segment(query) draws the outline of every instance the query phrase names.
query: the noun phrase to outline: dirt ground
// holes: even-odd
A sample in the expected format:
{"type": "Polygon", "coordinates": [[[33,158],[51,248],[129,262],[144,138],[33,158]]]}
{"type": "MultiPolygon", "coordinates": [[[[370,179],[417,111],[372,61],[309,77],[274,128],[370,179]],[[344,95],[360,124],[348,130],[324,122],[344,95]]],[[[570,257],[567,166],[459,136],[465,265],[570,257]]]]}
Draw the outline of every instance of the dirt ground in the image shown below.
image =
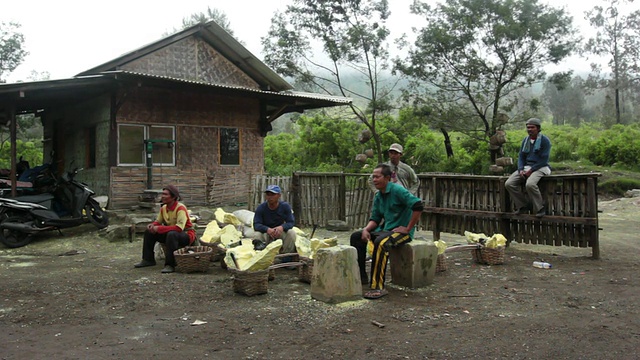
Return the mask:
{"type": "MultiPolygon", "coordinates": [[[[269,283],[269,294],[249,297],[233,293],[229,274],[215,262],[207,273],[179,274],[160,274],[161,266],[134,270],[132,265],[140,259],[141,240],[110,242],[97,236],[97,231],[89,225],[66,231],[63,237],[52,233],[23,248],[7,249],[0,246],[0,276],[2,287],[0,302],[0,359],[131,359],[303,359],[499,359],[640,359],[640,284],[638,277],[640,266],[640,198],[612,200],[600,203],[601,260],[592,260],[590,249],[561,248],[515,244],[508,248],[505,265],[487,266],[473,264],[469,253],[453,253],[448,261],[449,269],[437,275],[434,285],[419,289],[408,289],[389,285],[390,294],[384,298],[332,305],[310,299],[308,284],[298,281],[297,271],[278,269],[275,280],[269,283]],[[536,258],[553,264],[550,270],[531,267],[536,258]]],[[[332,233],[319,230],[316,235],[337,235],[342,242],[347,242],[348,232],[332,233]]],[[[462,237],[449,235],[444,238],[450,244],[465,242],[462,237]]],[[[432,238],[429,232],[419,232],[418,236],[432,238]]]]}

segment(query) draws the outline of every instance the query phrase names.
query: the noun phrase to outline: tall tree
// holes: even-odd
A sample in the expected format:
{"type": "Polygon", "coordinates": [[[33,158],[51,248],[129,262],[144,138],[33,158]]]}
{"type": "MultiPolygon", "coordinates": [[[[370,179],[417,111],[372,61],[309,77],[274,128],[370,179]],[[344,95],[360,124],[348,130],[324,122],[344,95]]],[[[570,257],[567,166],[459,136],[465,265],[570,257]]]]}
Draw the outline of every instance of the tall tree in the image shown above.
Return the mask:
{"type": "Polygon", "coordinates": [[[608,58],[607,64],[612,74],[603,74],[601,64],[592,63],[592,72],[588,83],[593,87],[607,87],[613,91],[616,117],[616,123],[621,123],[621,97],[623,92],[631,87],[634,82],[640,81],[640,63],[638,59],[640,55],[640,9],[627,13],[623,9],[625,4],[630,4],[634,0],[604,0],[605,6],[598,5],[585,13],[586,18],[597,31],[596,35],[588,40],[584,49],[588,53],[590,53],[608,58]]]}
{"type": "Polygon", "coordinates": [[[378,118],[391,109],[391,90],[395,84],[386,84],[381,75],[389,66],[388,39],[389,31],[385,25],[390,14],[387,0],[294,0],[294,4],[287,7],[285,11],[275,13],[272,19],[272,25],[267,36],[262,38],[263,50],[265,62],[280,74],[294,79],[297,85],[305,89],[354,98],[350,108],[351,113],[369,129],[374,140],[379,162],[383,160],[383,155],[380,136],[377,125],[378,118]],[[357,79],[347,85],[345,78],[357,79]],[[366,86],[354,88],[358,83],[366,86]]]}
{"type": "MultiPolygon", "coordinates": [[[[572,24],[572,18],[563,10],[541,4],[536,0],[448,0],[433,7],[423,2],[416,0],[411,8],[412,12],[424,17],[426,25],[417,31],[417,37],[405,60],[398,62],[397,69],[411,78],[416,102],[426,93],[442,106],[465,110],[464,123],[458,130],[471,134],[479,131],[482,138],[488,139],[507,122],[511,121],[508,114],[516,104],[516,90],[526,87],[545,78],[544,66],[550,63],[557,63],[572,53],[577,47],[578,39],[572,24]]],[[[492,150],[492,158],[503,151],[499,147],[492,150]]]]}
{"type": "Polygon", "coordinates": [[[20,24],[13,22],[6,23],[1,21],[0,26],[0,83],[5,82],[2,76],[6,73],[10,73],[17,68],[28,54],[28,52],[23,48],[24,42],[24,35],[18,31],[21,26],[20,24]]]}
{"type": "Polygon", "coordinates": [[[564,84],[554,83],[553,79],[550,79],[544,83],[544,96],[546,104],[553,115],[553,123],[556,125],[570,124],[576,126],[580,125],[580,121],[584,114],[584,109],[586,101],[584,91],[584,81],[579,75],[564,84]]]}
{"type": "Polygon", "coordinates": [[[227,16],[223,11],[213,8],[207,7],[207,11],[203,12],[195,13],[189,16],[182,19],[182,27],[178,29],[176,27],[171,31],[164,33],[163,36],[167,36],[169,35],[198,24],[203,24],[212,20],[226,31],[232,36],[234,36],[234,33],[231,27],[230,21],[228,20],[227,16]]]}

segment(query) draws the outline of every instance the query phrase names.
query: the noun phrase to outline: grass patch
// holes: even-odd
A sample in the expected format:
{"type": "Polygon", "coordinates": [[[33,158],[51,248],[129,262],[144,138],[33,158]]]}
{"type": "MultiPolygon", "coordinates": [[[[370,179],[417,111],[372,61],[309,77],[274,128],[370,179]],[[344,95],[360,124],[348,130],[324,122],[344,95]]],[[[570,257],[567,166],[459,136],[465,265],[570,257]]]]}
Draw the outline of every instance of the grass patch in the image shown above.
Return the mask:
{"type": "Polygon", "coordinates": [[[619,167],[609,167],[593,165],[589,162],[570,162],[551,163],[553,173],[557,174],[586,173],[600,173],[601,177],[598,180],[598,193],[607,197],[623,197],[626,191],[634,189],[640,189],[640,173],[619,167]]]}

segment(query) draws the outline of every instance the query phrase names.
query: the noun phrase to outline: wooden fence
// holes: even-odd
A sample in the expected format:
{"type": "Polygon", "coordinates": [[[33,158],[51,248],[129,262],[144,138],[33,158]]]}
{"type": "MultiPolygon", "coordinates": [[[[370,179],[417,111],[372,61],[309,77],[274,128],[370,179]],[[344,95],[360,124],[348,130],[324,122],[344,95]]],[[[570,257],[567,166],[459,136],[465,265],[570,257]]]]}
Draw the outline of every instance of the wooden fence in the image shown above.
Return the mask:
{"type": "MultiPolygon", "coordinates": [[[[599,237],[597,199],[597,179],[601,174],[572,174],[547,176],[541,180],[540,186],[547,209],[547,215],[541,218],[530,215],[514,215],[512,202],[504,187],[506,177],[440,174],[419,174],[420,184],[418,195],[425,202],[425,210],[418,225],[419,230],[431,230],[436,240],[442,232],[464,235],[465,231],[488,234],[501,233],[511,241],[523,243],[557,246],[591,247],[593,258],[599,258],[599,237]]],[[[368,220],[374,195],[367,183],[369,174],[319,173],[296,173],[291,177],[272,178],[263,176],[256,177],[249,207],[252,211],[263,201],[262,193],[267,184],[276,183],[286,190],[286,199],[293,207],[298,225],[305,226],[316,225],[327,226],[327,221],[332,219],[345,220],[351,227],[358,228],[364,226],[368,220]]]]}

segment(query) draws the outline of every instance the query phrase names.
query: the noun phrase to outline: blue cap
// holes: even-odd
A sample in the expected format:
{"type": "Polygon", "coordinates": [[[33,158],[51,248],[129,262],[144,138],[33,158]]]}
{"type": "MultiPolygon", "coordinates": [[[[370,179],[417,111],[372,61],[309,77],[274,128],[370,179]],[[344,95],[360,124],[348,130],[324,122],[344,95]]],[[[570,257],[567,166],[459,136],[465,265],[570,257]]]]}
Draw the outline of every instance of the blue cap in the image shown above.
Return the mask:
{"type": "Polygon", "coordinates": [[[279,186],[277,185],[268,185],[265,191],[266,192],[271,192],[276,194],[280,194],[281,192],[281,190],[279,186]]]}

